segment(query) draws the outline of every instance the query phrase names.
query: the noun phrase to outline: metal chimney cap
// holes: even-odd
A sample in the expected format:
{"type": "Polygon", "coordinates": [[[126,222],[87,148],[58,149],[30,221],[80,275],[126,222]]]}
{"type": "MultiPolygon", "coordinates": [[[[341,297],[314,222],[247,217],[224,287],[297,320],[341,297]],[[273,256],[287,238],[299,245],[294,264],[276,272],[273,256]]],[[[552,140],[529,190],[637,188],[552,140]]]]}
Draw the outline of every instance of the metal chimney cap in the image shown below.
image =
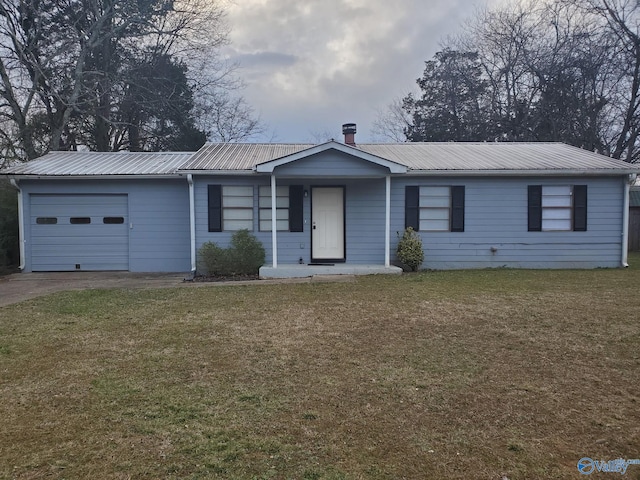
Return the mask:
{"type": "Polygon", "coordinates": [[[342,125],[342,132],[344,135],[349,134],[355,134],[356,132],[356,124],[354,123],[347,123],[342,125]]]}

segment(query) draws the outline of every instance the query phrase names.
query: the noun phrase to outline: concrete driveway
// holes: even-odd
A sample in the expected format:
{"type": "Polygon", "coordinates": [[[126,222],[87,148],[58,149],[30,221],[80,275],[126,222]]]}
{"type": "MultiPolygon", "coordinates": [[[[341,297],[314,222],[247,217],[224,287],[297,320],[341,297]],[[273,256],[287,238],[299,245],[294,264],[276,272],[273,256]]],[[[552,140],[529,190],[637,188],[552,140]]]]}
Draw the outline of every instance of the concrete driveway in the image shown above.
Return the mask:
{"type": "Polygon", "coordinates": [[[334,282],[352,282],[356,278],[352,275],[318,275],[311,277],[301,278],[216,282],[185,282],[184,278],[189,274],[170,273],[89,272],[48,272],[46,273],[18,273],[0,277],[0,307],[60,291],[109,288],[141,289],[149,288],[201,287],[210,286],[272,284],[281,283],[334,282]]]}
{"type": "Polygon", "coordinates": [[[56,272],[52,273],[18,273],[6,276],[0,278],[0,307],[48,294],[61,291],[106,288],[165,288],[186,285],[183,281],[186,274],[142,274],[123,272],[56,272]]]}

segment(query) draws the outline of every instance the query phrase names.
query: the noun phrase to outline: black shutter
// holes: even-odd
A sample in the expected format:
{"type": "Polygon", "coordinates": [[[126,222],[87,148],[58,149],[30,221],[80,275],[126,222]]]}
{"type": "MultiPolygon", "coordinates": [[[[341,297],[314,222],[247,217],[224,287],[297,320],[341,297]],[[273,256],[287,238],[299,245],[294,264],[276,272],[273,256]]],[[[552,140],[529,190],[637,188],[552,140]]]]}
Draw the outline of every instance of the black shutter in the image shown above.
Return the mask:
{"type": "Polygon", "coordinates": [[[452,232],[464,232],[465,195],[465,186],[451,186],[451,221],[450,228],[452,232]]]}
{"type": "Polygon", "coordinates": [[[208,232],[218,232],[222,231],[222,189],[221,185],[208,185],[208,232]]]}
{"type": "Polygon", "coordinates": [[[528,231],[542,231],[542,185],[528,185],[528,231]]]}
{"type": "Polygon", "coordinates": [[[587,185],[573,185],[573,231],[587,231],[587,185]]]}
{"type": "Polygon", "coordinates": [[[419,186],[405,186],[405,228],[412,227],[415,231],[419,230],[419,186]]]}
{"type": "Polygon", "coordinates": [[[303,232],[303,207],[304,189],[302,185],[289,185],[289,232],[303,232]]]}

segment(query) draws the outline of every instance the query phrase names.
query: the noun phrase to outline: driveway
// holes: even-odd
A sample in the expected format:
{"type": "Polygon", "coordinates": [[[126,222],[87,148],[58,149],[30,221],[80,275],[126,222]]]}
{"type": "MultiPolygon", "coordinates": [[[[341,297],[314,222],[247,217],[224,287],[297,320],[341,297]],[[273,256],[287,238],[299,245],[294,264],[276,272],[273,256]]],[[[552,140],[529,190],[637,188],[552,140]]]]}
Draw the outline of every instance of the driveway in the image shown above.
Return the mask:
{"type": "Polygon", "coordinates": [[[18,273],[6,276],[0,278],[0,307],[52,293],[61,291],[106,288],[164,288],[181,286],[185,284],[183,280],[186,274],[143,274],[123,272],[55,272],[53,273],[18,273]]]}
{"type": "Polygon", "coordinates": [[[277,279],[253,281],[207,282],[184,282],[187,274],[175,273],[140,273],[118,272],[49,272],[45,273],[18,273],[0,277],[0,307],[60,291],[111,288],[123,288],[127,289],[193,287],[260,284],[320,282],[345,282],[354,281],[354,275],[324,275],[305,278],[277,279]]]}

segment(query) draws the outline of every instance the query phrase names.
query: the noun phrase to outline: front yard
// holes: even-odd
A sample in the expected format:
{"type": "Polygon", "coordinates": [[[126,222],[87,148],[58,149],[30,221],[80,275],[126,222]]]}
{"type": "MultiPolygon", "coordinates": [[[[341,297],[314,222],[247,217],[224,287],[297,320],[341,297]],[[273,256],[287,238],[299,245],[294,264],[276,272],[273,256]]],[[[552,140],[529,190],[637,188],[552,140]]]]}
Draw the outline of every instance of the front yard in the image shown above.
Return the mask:
{"type": "MultiPolygon", "coordinates": [[[[640,458],[640,256],[632,256],[628,270],[554,271],[491,270],[454,272],[429,272],[399,277],[362,277],[353,282],[188,288],[167,290],[100,290],[58,294],[0,309],[0,478],[61,478],[366,479],[531,479],[580,478],[576,465],[583,456],[601,460],[640,458]]],[[[630,465],[625,478],[640,478],[640,465],[630,465]]],[[[610,474],[594,474],[590,478],[618,478],[610,474]]]]}

